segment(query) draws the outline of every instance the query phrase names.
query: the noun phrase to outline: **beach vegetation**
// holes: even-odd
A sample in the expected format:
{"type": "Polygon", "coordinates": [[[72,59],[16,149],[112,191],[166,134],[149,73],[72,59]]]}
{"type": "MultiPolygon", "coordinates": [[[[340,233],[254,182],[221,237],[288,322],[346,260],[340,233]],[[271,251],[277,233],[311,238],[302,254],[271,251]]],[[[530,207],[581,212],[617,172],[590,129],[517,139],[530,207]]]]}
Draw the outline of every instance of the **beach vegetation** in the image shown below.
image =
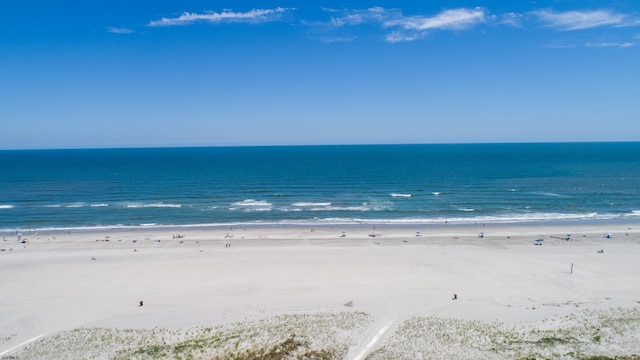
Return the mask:
{"type": "Polygon", "coordinates": [[[5,343],[10,341],[15,337],[18,335],[14,333],[15,334],[5,335],[0,336],[0,344],[5,343]]]}
{"type": "Polygon", "coordinates": [[[191,360],[201,359],[226,360],[243,360],[256,359],[273,360],[298,359],[319,360],[340,359],[344,357],[349,349],[360,340],[360,335],[368,328],[372,321],[371,316],[361,312],[343,312],[337,313],[302,314],[282,315],[258,320],[211,327],[196,327],[174,330],[162,328],[142,329],[82,328],[56,334],[36,341],[24,347],[18,355],[26,359],[81,358],[122,360],[127,359],[168,359],[191,360]]]}
{"type": "Polygon", "coordinates": [[[554,322],[544,321],[527,324],[509,325],[497,322],[490,323],[433,317],[413,317],[402,323],[378,350],[369,355],[368,360],[408,358],[406,354],[424,354],[422,358],[437,359],[465,358],[500,359],[572,359],[576,360],[619,359],[640,359],[628,353],[637,348],[637,340],[640,333],[640,308],[618,309],[586,310],[561,318],[554,322]]]}
{"type": "MultiPolygon", "coordinates": [[[[246,360],[253,359],[276,360],[300,359],[317,360],[343,359],[349,350],[361,341],[375,320],[371,316],[361,312],[343,312],[339,313],[297,314],[275,316],[253,321],[249,321],[211,327],[193,327],[179,330],[162,328],[142,329],[81,328],[45,337],[27,345],[14,355],[26,359],[81,358],[122,360],[127,359],[174,359],[183,360],[214,359],[246,360]]],[[[368,360],[421,358],[436,359],[457,359],[461,358],[498,359],[640,360],[637,354],[637,340],[640,333],[640,308],[602,310],[586,310],[555,320],[521,324],[509,324],[434,317],[414,316],[401,323],[378,349],[369,354],[368,360]]]]}

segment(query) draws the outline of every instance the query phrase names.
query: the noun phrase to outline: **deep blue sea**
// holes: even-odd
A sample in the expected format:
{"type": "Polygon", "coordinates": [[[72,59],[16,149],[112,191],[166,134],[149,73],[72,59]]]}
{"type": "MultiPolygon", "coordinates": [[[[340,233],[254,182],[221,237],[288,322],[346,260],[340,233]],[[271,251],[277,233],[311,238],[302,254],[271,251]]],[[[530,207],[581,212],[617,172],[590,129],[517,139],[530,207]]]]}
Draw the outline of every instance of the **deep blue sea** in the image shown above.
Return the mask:
{"type": "Polygon", "coordinates": [[[239,224],[341,224],[376,223],[380,224],[491,223],[574,221],[640,221],[640,143],[546,143],[539,144],[388,145],[245,147],[110,149],[0,151],[0,231],[14,231],[18,229],[72,229],[178,225],[195,226],[239,224]]]}

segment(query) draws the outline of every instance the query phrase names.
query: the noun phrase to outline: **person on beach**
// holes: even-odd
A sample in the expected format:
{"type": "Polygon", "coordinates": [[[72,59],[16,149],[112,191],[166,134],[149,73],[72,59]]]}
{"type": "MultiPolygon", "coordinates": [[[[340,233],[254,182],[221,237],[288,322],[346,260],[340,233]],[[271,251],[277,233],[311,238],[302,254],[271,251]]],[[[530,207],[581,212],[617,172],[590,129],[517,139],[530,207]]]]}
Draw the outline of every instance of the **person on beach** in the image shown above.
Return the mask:
{"type": "Polygon", "coordinates": [[[143,300],[140,300],[139,303],[139,307],[142,307],[143,305],[143,300]]]}

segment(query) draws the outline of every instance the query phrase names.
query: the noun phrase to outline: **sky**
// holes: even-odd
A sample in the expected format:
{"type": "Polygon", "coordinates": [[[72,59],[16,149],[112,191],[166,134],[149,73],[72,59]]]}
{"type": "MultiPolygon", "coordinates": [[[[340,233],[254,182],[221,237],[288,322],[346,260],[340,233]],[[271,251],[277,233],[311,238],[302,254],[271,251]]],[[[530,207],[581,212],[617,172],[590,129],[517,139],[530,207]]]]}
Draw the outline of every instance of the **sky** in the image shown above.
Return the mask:
{"type": "Polygon", "coordinates": [[[109,0],[83,1],[7,0],[0,2],[0,149],[349,144],[623,141],[640,141],[640,1],[357,1],[235,1],[229,0],[137,1],[109,0]]]}

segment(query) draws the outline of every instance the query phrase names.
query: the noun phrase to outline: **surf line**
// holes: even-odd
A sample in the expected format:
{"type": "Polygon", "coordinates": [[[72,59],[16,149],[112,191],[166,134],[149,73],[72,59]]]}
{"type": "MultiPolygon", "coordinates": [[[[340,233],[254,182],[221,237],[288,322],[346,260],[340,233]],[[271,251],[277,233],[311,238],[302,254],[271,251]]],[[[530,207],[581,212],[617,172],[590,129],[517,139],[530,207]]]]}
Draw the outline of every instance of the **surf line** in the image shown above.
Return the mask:
{"type": "Polygon", "coordinates": [[[392,319],[384,325],[359,353],[352,359],[355,360],[361,360],[371,349],[376,343],[384,334],[391,326],[393,323],[392,319]]]}
{"type": "Polygon", "coordinates": [[[42,334],[35,337],[17,345],[12,348],[9,349],[4,351],[5,352],[0,353],[0,357],[4,356],[4,355],[9,353],[15,350],[32,342],[37,340],[45,335],[46,334],[42,334]]]}

